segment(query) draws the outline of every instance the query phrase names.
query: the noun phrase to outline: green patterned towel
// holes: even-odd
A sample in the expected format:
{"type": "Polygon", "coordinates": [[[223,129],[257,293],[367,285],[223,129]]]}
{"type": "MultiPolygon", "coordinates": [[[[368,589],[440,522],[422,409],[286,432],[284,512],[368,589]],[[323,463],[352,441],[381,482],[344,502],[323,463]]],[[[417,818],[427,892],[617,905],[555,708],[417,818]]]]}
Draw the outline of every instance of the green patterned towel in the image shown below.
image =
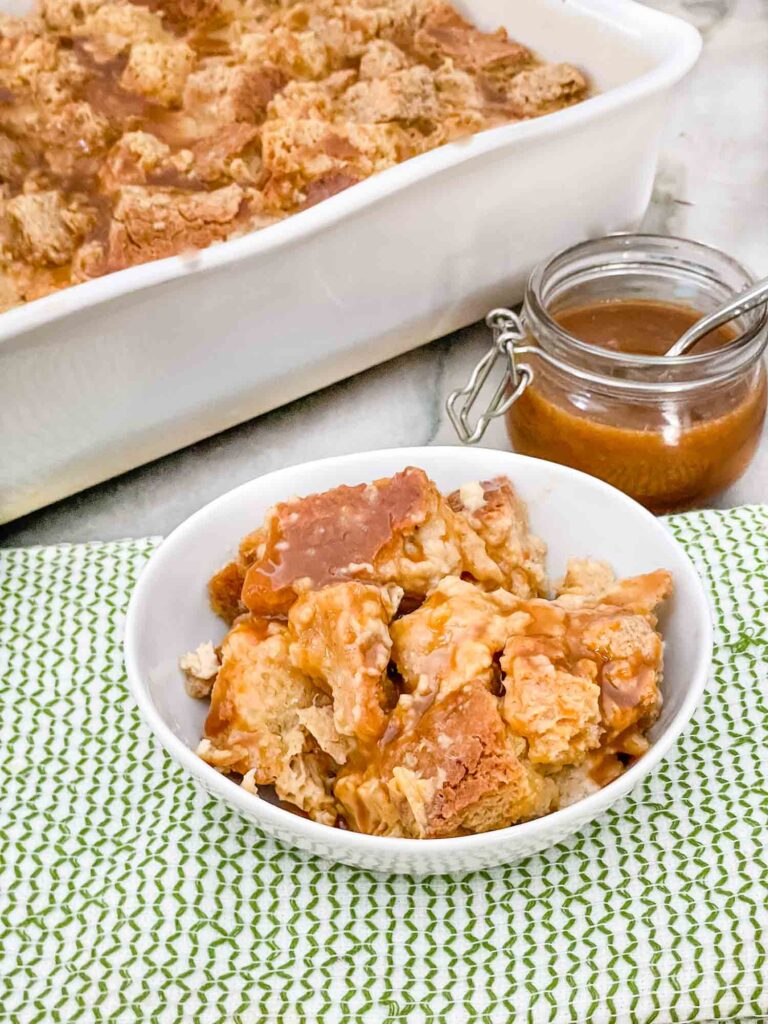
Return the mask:
{"type": "Polygon", "coordinates": [[[665,764],[631,796],[571,840],[523,863],[456,879],[387,878],[324,863],[271,841],[227,808],[204,795],[160,749],[134,709],[122,667],[121,627],[130,591],[156,540],[0,551],[1,770],[0,775],[0,1021],[19,1022],[247,1024],[358,1024],[652,1022],[728,1019],[768,1015],[768,799],[765,764],[768,757],[768,508],[672,516],[670,524],[706,579],[717,612],[714,678],[693,723],[665,764]]]}

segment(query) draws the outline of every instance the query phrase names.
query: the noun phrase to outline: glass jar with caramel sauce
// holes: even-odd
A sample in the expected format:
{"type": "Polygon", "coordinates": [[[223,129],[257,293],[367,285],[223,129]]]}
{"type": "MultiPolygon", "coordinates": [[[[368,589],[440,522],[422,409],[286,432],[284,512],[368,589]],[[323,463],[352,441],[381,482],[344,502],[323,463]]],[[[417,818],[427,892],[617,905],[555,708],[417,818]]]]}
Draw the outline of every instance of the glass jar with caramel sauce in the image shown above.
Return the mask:
{"type": "Polygon", "coordinates": [[[749,312],[707,336],[686,356],[665,359],[664,354],[689,326],[753,283],[748,271],[723,253],[700,243],[669,237],[627,233],[575,245],[538,266],[529,279],[521,318],[501,309],[488,316],[497,342],[467,387],[449,398],[449,411],[464,441],[477,441],[489,419],[504,412],[514,451],[574,467],[611,483],[657,513],[693,507],[729,486],[745,472],[758,444],[766,412],[767,387],[763,353],[768,339],[765,306],[749,312]],[[499,388],[475,430],[469,426],[468,411],[498,357],[506,358],[507,389],[499,388]],[[468,400],[460,412],[456,404],[464,396],[468,400]]]}

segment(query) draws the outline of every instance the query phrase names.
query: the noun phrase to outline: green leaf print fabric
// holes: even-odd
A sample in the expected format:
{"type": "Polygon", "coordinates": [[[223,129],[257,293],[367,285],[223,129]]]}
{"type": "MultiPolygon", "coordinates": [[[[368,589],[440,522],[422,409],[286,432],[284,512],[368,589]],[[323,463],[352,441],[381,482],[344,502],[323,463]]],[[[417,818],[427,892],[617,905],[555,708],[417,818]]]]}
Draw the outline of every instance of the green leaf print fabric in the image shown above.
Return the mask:
{"type": "Polygon", "coordinates": [[[0,551],[0,1021],[132,1024],[438,1024],[556,1024],[760,1019],[768,1014],[768,508],[746,507],[670,517],[667,524],[692,557],[710,592],[716,624],[716,651],[705,700],[668,760],[629,797],[572,839],[525,862],[456,879],[385,877],[326,863],[280,845],[199,790],[162,751],[140,719],[127,688],[120,647],[123,618],[131,590],[157,539],[0,551]]]}

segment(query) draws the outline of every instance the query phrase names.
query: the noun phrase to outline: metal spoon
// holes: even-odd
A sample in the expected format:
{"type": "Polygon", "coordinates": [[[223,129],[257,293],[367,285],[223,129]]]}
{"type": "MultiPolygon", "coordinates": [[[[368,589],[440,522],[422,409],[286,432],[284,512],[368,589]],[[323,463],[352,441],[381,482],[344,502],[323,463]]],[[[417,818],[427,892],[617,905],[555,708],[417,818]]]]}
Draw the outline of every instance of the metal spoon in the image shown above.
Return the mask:
{"type": "Polygon", "coordinates": [[[702,318],[691,326],[671,347],[666,353],[664,357],[675,357],[687,354],[706,334],[768,300],[768,277],[759,281],[716,311],[702,318]]]}

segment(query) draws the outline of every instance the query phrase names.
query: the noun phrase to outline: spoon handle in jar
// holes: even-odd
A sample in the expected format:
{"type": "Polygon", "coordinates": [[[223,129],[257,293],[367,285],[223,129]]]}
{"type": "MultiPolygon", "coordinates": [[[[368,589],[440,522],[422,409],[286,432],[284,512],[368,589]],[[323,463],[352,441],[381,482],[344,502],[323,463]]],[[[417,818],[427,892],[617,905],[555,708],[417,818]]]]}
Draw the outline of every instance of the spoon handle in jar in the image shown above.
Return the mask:
{"type": "Polygon", "coordinates": [[[696,322],[676,341],[666,353],[666,358],[684,355],[702,338],[711,331],[763,303],[768,299],[768,277],[757,282],[726,305],[696,322]]]}

